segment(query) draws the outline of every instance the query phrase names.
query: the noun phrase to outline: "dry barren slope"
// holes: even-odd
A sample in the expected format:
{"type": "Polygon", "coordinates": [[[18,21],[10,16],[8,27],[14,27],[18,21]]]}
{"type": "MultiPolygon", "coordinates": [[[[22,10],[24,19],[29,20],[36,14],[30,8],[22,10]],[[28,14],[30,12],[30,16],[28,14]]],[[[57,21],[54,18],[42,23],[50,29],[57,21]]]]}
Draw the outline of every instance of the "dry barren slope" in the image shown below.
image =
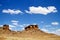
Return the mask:
{"type": "MultiPolygon", "coordinates": [[[[2,28],[4,29],[1,28],[0,31],[0,40],[60,40],[60,36],[58,36],[54,34],[49,34],[42,31],[38,29],[39,28],[33,25],[26,27],[25,30],[21,31],[18,32],[17,30],[17,32],[9,30],[7,27],[2,28]],[[32,29],[32,27],[33,27],[33,28],[32,29]]],[[[4,26],[6,26],[5,24],[4,26]]]]}
{"type": "Polygon", "coordinates": [[[29,31],[17,32],[13,32],[7,33],[9,32],[0,34],[0,40],[60,40],[60,36],[59,36],[52,34],[45,33],[38,31],[33,30],[36,32],[34,32],[30,30],[29,31]]]}

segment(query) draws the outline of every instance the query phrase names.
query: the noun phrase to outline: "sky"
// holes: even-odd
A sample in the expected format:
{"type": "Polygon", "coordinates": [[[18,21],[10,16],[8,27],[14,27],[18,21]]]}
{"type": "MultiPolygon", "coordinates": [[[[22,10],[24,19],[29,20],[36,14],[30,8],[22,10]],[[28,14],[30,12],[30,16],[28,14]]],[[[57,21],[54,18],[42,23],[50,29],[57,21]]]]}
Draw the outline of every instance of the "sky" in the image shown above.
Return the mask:
{"type": "Polygon", "coordinates": [[[9,25],[11,30],[19,31],[19,30],[22,31],[20,30],[24,30],[25,27],[32,24],[35,25],[36,24],[40,27],[38,28],[44,31],[44,32],[53,33],[59,35],[60,35],[60,5],[59,7],[60,3],[60,0],[0,0],[0,26],[5,25],[3,24],[8,24],[9,25]]]}

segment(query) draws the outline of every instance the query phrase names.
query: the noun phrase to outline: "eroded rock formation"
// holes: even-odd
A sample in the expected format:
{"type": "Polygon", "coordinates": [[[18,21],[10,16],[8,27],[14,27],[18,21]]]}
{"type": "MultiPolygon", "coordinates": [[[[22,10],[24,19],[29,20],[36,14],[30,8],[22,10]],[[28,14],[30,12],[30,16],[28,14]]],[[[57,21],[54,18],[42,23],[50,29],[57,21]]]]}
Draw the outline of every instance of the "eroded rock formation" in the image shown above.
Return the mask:
{"type": "Polygon", "coordinates": [[[3,25],[3,30],[9,30],[9,25],[3,25]]]}
{"type": "Polygon", "coordinates": [[[3,25],[3,27],[0,27],[0,29],[6,31],[10,31],[9,26],[10,25],[5,25],[7,24],[3,25]]]}
{"type": "Polygon", "coordinates": [[[49,34],[42,31],[38,28],[38,25],[30,25],[24,28],[26,29],[22,31],[19,31],[15,32],[17,31],[12,31],[9,29],[9,25],[3,25],[3,27],[0,27],[0,40],[41,40],[39,39],[44,40],[60,40],[60,36],[58,36],[54,34],[49,34]]]}
{"type": "Polygon", "coordinates": [[[25,30],[33,30],[31,29],[35,30],[38,30],[38,25],[30,25],[26,27],[25,26],[25,30]]]}

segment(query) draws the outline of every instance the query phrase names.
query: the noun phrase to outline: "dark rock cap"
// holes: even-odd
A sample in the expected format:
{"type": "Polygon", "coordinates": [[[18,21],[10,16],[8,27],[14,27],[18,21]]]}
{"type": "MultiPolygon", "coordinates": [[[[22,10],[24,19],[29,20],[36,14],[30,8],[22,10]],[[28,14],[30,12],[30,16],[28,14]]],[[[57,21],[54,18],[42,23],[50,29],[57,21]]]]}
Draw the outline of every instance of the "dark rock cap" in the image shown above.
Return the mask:
{"type": "Polygon", "coordinates": [[[34,30],[38,29],[38,25],[30,25],[26,27],[25,26],[25,30],[29,30],[34,29],[34,30]]]}
{"type": "Polygon", "coordinates": [[[3,25],[3,30],[9,30],[9,25],[5,25],[7,24],[3,25]]]}

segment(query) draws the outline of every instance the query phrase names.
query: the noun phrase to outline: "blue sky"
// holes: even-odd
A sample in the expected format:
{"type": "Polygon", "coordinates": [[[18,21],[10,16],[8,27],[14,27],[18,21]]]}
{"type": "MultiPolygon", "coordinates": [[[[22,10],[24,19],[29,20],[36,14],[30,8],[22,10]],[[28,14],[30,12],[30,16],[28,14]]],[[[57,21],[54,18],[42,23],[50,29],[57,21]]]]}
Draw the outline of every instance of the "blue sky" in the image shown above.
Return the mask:
{"type": "Polygon", "coordinates": [[[60,15],[60,5],[59,7],[60,3],[60,0],[0,0],[0,26],[6,24],[10,25],[10,29],[13,30],[23,30],[25,26],[27,26],[31,24],[38,24],[39,28],[40,29],[46,32],[53,33],[60,35],[60,17],[59,19],[60,15]]]}

